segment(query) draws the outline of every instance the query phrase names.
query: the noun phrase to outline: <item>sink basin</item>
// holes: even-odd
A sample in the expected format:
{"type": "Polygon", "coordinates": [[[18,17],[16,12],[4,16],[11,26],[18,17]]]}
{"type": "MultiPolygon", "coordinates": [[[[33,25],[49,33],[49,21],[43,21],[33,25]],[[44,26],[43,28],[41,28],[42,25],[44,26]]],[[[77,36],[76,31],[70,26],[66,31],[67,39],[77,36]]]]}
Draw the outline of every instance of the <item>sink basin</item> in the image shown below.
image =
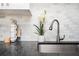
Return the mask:
{"type": "Polygon", "coordinates": [[[76,42],[72,41],[63,41],[59,43],[55,42],[42,42],[38,43],[39,52],[42,53],[78,53],[79,51],[78,47],[79,43],[77,40],[77,42],[75,41],[76,42]]]}

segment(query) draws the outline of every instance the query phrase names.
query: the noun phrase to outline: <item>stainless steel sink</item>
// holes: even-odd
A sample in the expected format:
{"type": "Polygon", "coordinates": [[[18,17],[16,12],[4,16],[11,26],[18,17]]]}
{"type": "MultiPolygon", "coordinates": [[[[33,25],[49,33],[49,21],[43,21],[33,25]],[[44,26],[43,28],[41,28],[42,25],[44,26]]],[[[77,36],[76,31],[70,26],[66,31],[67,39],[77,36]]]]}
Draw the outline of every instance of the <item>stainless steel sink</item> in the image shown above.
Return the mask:
{"type": "Polygon", "coordinates": [[[78,48],[79,42],[71,42],[73,41],[70,42],[64,41],[59,43],[53,42],[42,42],[38,43],[39,52],[42,53],[78,53],[78,48]]]}

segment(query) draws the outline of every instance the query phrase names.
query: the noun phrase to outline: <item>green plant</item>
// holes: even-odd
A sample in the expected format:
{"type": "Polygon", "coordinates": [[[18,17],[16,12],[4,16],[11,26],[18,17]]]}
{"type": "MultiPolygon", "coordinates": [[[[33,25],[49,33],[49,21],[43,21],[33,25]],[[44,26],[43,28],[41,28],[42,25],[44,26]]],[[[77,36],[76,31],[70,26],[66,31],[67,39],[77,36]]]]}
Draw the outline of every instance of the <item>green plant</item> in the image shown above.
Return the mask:
{"type": "Polygon", "coordinates": [[[46,10],[44,10],[44,15],[43,15],[41,20],[40,18],[39,25],[40,26],[38,26],[34,24],[34,25],[36,28],[37,32],[34,32],[39,35],[44,35],[45,32],[44,27],[45,20],[46,10]]]}
{"type": "Polygon", "coordinates": [[[36,28],[37,32],[34,32],[39,35],[44,35],[44,25],[40,20],[40,25],[38,26],[34,24],[34,25],[36,28]]]}

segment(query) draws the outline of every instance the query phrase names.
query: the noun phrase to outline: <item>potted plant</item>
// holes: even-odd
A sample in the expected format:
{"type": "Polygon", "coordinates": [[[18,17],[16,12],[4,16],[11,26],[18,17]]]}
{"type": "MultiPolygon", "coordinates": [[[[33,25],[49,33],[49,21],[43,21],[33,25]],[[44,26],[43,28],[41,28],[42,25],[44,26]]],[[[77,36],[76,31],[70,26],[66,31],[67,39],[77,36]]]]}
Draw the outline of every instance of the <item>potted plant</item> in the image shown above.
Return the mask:
{"type": "Polygon", "coordinates": [[[44,9],[44,15],[40,17],[39,24],[38,26],[34,24],[34,25],[36,28],[37,32],[34,33],[38,34],[39,38],[38,41],[40,42],[44,42],[44,35],[45,31],[44,27],[45,23],[45,19],[46,11],[44,9]]]}

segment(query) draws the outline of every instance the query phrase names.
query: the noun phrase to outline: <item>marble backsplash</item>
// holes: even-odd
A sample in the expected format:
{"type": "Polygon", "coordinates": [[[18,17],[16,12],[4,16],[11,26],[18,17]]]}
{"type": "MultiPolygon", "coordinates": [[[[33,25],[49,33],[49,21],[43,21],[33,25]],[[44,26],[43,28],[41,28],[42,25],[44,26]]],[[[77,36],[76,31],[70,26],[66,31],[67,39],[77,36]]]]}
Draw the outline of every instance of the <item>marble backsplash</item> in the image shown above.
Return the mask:
{"type": "Polygon", "coordinates": [[[56,39],[56,33],[57,29],[56,31],[57,27],[56,29],[57,24],[55,22],[54,24],[54,28],[51,32],[49,29],[49,27],[51,23],[54,19],[58,19],[58,20],[60,23],[60,37],[62,37],[65,33],[65,39],[63,40],[68,41],[79,41],[79,4],[77,3],[62,3],[64,4],[60,3],[31,3],[30,5],[32,16],[31,18],[30,18],[26,16],[19,16],[19,15],[17,16],[13,15],[15,16],[8,15],[4,18],[0,18],[0,41],[3,41],[5,37],[6,36],[10,36],[10,23],[11,25],[10,20],[11,18],[16,19],[18,23],[19,24],[21,29],[22,29],[22,33],[21,40],[24,41],[37,41],[38,39],[38,34],[37,36],[34,32],[36,31],[34,26],[32,25],[34,24],[38,24],[38,19],[39,21],[38,16],[40,16],[45,8],[46,12],[47,11],[46,19],[45,28],[46,29],[45,36],[46,39],[44,40],[49,41],[55,41],[56,39]]]}

